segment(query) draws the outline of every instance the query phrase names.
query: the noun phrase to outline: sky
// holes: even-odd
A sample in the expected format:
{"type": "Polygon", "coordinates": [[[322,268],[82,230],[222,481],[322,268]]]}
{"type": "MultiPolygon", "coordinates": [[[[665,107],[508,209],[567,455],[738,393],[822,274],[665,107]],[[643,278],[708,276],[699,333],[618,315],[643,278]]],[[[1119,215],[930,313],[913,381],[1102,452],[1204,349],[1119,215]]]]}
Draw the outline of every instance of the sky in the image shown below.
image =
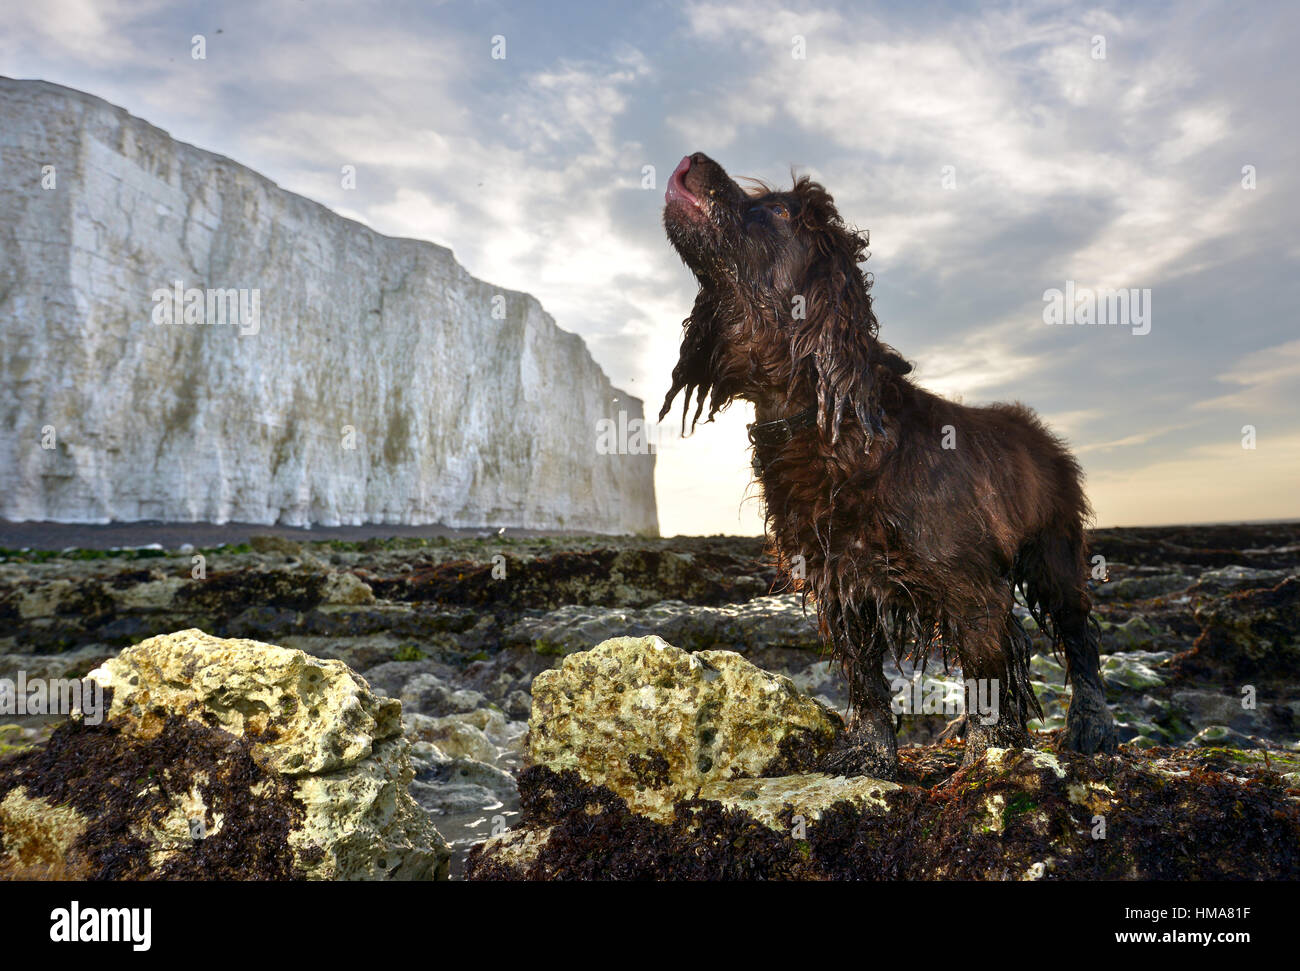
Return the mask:
{"type": "MultiPolygon", "coordinates": [[[[658,414],[696,284],[662,234],[663,186],[682,155],[703,150],[733,173],[789,185],[792,169],[824,182],[848,222],[868,232],[880,335],[914,363],[919,384],[969,404],[1016,399],[1033,406],[1080,455],[1100,527],[1300,517],[1300,233],[1300,162],[1295,132],[1300,6],[1293,3],[997,4],[708,2],[578,3],[155,2],[151,0],[0,0],[0,75],[48,80],[95,94],[198,146],[228,157],[379,232],[446,244],[475,277],[536,295],[562,328],[579,333],[613,382],[658,414]],[[1068,289],[1078,300],[1103,287],[1141,294],[1118,325],[1049,324],[1050,294],[1068,289]],[[341,165],[356,166],[356,188],[341,187],[341,165]],[[192,58],[192,37],[203,34],[206,58],[192,58]]],[[[655,478],[663,534],[761,533],[744,428],[753,413],[741,402],[685,440],[665,420],[655,478]]]]}

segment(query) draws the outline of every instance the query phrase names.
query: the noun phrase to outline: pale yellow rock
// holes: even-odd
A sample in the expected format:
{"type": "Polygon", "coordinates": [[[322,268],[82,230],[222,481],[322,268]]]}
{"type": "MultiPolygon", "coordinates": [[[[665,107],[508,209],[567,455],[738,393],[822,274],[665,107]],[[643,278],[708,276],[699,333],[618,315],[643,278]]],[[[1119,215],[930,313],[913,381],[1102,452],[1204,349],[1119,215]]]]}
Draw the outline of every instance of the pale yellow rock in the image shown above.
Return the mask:
{"type": "Polygon", "coordinates": [[[369,757],[374,741],[401,734],[400,702],[374,695],[363,679],[340,661],[314,658],[302,652],[250,640],[217,638],[194,628],[149,639],[127,649],[90,673],[89,677],[114,690],[109,718],[124,718],[144,727],[153,715],[168,712],[215,719],[217,726],[236,735],[260,735],[274,724],[274,738],[254,743],[253,755],[274,771],[290,775],[334,771],[369,757]]]}
{"type": "Polygon", "coordinates": [[[370,586],[354,574],[347,572],[332,572],[327,576],[323,592],[323,602],[327,604],[350,605],[370,604],[375,602],[375,597],[370,586]]]}
{"type": "Polygon", "coordinates": [[[310,879],[326,880],[416,880],[446,877],[449,856],[428,816],[409,795],[408,788],[413,777],[406,740],[399,737],[378,742],[371,758],[338,772],[299,777],[296,796],[307,808],[303,825],[290,833],[289,841],[310,879]],[[326,849],[325,855],[315,862],[308,851],[314,846],[326,849]]]}
{"type": "Polygon", "coordinates": [[[873,809],[883,812],[887,810],[885,794],[899,788],[898,784],[869,777],[844,778],[818,773],[807,773],[764,779],[745,779],[716,782],[700,787],[700,799],[717,801],[727,807],[740,810],[773,829],[784,830],[786,825],[779,818],[787,804],[795,815],[807,822],[820,819],[824,811],[839,802],[847,802],[861,810],[873,809]]]}
{"type": "MultiPolygon", "coordinates": [[[[253,757],[267,770],[289,777],[305,816],[288,836],[298,864],[312,879],[446,879],[450,852],[428,816],[407,791],[413,776],[407,739],[402,735],[400,702],[375,695],[365,681],[340,661],[315,659],[299,651],[248,640],[222,639],[194,629],[151,638],[107,661],[88,675],[114,691],[108,718],[127,732],[149,737],[158,732],[168,714],[179,714],[206,725],[251,738],[253,757]]],[[[172,800],[172,809],[146,834],[155,866],[190,842],[189,820],[208,816],[200,791],[193,789],[172,800]]],[[[210,836],[219,831],[221,818],[206,820],[210,836]]],[[[249,790],[253,796],[263,788],[260,782],[249,790]]]]}
{"type": "Polygon", "coordinates": [[[539,829],[521,828],[492,836],[485,840],[482,849],[483,858],[512,869],[518,872],[526,870],[534,861],[547,844],[552,831],[551,826],[539,829]]]}
{"type": "Polygon", "coordinates": [[[567,656],[560,668],[544,672],[534,680],[529,742],[529,761],[555,770],[576,769],[590,782],[607,785],[630,802],[640,790],[671,788],[686,790],[737,777],[756,777],[786,762],[791,752],[799,753],[809,765],[830,746],[842,726],[838,714],[799,692],[788,678],[761,670],[736,653],[722,651],[684,652],[656,636],[612,638],[592,650],[567,656]]]}
{"type": "Polygon", "coordinates": [[[220,832],[224,823],[224,814],[218,813],[210,819],[209,809],[201,793],[201,787],[209,781],[206,773],[199,773],[189,789],[172,796],[170,809],[157,821],[150,824],[146,832],[139,835],[150,845],[150,863],[156,869],[160,868],[176,853],[191,851],[195,838],[191,827],[195,821],[202,821],[201,838],[211,838],[220,832]]]}

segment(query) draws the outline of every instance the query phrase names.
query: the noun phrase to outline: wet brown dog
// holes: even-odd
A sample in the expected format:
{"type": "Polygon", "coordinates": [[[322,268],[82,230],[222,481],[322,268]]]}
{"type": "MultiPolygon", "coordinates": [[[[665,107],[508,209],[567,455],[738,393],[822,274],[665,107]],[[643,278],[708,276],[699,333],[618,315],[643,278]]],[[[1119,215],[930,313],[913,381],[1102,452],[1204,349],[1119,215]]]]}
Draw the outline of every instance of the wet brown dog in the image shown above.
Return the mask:
{"type": "Polygon", "coordinates": [[[1041,627],[1065,655],[1072,692],[1063,745],[1079,752],[1114,751],[1115,734],[1100,675],[1095,626],[1089,623],[1084,526],[1090,515],[1077,462],[1030,410],[1016,403],[970,408],[939,398],[907,380],[911,366],[878,338],[868,279],[858,265],[865,257],[866,237],[846,227],[824,187],[803,177],[788,191],[743,191],[716,162],[698,152],[683,159],[667,187],[664,222],[670,240],[700,284],[660,419],[684,389],[683,427],[696,397],[692,428],[708,406],[707,421],[737,397],[754,403],[757,421],[750,428],[756,474],[762,489],[769,540],[783,568],[815,599],[821,631],[849,680],[851,716],[844,742],[823,767],[829,771],[892,778],[897,774],[894,712],[882,669],[885,653],[927,655],[932,647],[957,654],[965,678],[991,692],[989,710],[967,713],[966,763],[990,747],[1027,745],[1026,719],[1039,709],[1028,680],[1029,640],[1012,609],[1017,586],[1041,627]]]}

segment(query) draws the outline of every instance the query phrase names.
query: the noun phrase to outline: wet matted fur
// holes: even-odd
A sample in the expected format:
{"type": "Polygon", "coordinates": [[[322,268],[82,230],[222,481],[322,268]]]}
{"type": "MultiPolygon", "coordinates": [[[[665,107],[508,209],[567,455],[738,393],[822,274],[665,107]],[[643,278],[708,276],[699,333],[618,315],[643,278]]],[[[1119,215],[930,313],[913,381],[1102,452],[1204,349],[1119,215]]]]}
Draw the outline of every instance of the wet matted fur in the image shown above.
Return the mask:
{"type": "Polygon", "coordinates": [[[754,465],[764,501],[767,535],[780,564],[816,602],[821,632],[848,678],[852,715],[845,743],[824,767],[829,771],[893,778],[896,770],[895,722],[882,667],[885,654],[926,656],[935,648],[959,658],[964,677],[995,687],[999,717],[989,725],[970,715],[966,733],[967,763],[988,747],[1027,744],[1026,719],[1038,709],[1028,678],[1029,640],[1012,610],[1017,586],[1039,624],[1065,656],[1072,695],[1062,744],[1080,752],[1114,751],[1115,735],[1100,676],[1095,624],[1090,624],[1084,528],[1090,516],[1077,461],[1031,410],[1017,403],[967,407],[932,394],[909,380],[910,364],[879,339],[868,278],[860,268],[868,238],[844,224],[824,186],[803,177],[789,191],[743,190],[716,162],[699,152],[682,160],[668,186],[664,219],[668,237],[700,284],[660,419],[684,390],[683,428],[713,416],[737,397],[755,404],[754,465]]]}

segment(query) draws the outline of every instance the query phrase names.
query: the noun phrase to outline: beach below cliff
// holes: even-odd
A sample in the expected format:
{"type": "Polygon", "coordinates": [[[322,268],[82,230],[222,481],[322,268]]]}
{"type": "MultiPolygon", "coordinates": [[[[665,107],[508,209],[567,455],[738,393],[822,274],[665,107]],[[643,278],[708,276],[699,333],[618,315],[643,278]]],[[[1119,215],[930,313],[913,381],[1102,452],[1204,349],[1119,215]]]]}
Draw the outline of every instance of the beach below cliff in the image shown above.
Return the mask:
{"type": "MultiPolygon", "coordinates": [[[[248,537],[168,527],[163,531],[133,524],[135,531],[85,526],[34,549],[34,542],[8,545],[0,552],[0,678],[79,678],[129,647],[158,635],[195,628],[220,638],[250,639],[341,662],[362,675],[376,696],[400,700],[402,733],[410,746],[411,794],[452,847],[451,874],[460,875],[470,846],[520,822],[519,772],[526,762],[534,678],[613,638],[655,636],[683,651],[734,651],[761,670],[787,677],[801,694],[842,713],[846,700],[843,683],[817,638],[814,606],[783,590],[759,537],[645,538],[424,530],[419,536],[380,526],[368,537],[247,528],[248,537]]],[[[1104,557],[1109,580],[1093,583],[1105,683],[1124,751],[1131,759],[1171,752],[1279,773],[1294,788],[1300,771],[1300,523],[1103,529],[1091,533],[1092,554],[1104,557]]],[[[937,784],[925,773],[956,768],[938,737],[952,716],[938,712],[904,716],[899,736],[906,764],[922,765],[914,784],[937,784]]],[[[1031,674],[1045,717],[1031,726],[1046,746],[1063,724],[1068,695],[1064,670],[1037,632],[1031,674]]],[[[0,756],[44,745],[56,718],[1,714],[0,756]]],[[[918,678],[926,695],[960,686],[961,671],[931,662],[922,674],[908,659],[886,671],[887,680],[918,678]]]]}

